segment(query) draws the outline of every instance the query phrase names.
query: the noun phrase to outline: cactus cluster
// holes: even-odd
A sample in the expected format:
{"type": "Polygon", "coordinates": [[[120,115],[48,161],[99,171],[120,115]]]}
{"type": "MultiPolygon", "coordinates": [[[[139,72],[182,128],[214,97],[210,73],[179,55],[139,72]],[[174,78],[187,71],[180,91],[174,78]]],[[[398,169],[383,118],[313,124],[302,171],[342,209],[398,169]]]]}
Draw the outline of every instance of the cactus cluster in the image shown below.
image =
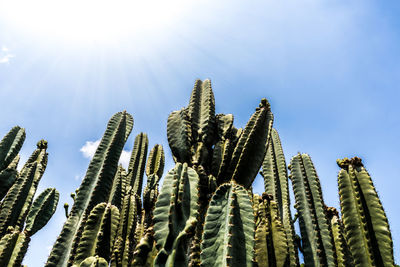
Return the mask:
{"type": "Polygon", "coordinates": [[[41,140],[37,143],[37,147],[19,172],[17,168],[20,157],[19,152],[25,139],[25,129],[16,126],[0,141],[0,197],[1,201],[0,206],[0,266],[20,266],[26,253],[32,236],[43,227],[45,226],[55,212],[58,202],[59,194],[55,188],[47,188],[34,199],[35,194],[39,183],[44,173],[47,163],[47,141],[41,140]]]}
{"type": "MultiPolygon", "coordinates": [[[[304,259],[304,266],[352,266],[394,266],[393,247],[388,221],[370,177],[358,158],[338,160],[340,170],[338,178],[341,213],[325,204],[318,175],[309,154],[296,154],[287,166],[278,132],[272,126],[274,117],[267,99],[262,99],[244,128],[235,128],[233,114],[216,114],[214,97],[210,80],[197,80],[194,86],[188,106],[170,114],[167,123],[167,138],[175,165],[164,177],[160,192],[158,188],[164,167],[164,152],[161,145],[155,145],[147,157],[148,139],[146,134],[140,133],[135,139],[129,164],[126,170],[118,162],[123,148],[133,127],[133,118],[126,111],[115,114],[110,121],[80,187],[71,195],[74,201],[70,212],[68,203],[64,205],[67,219],[47,261],[46,266],[169,267],[173,266],[210,267],[230,267],[257,266],[261,267],[300,266],[300,259],[304,259]],[[252,184],[258,173],[264,178],[265,192],[260,196],[252,193],[252,184]],[[290,184],[294,193],[296,214],[291,215],[290,184]],[[297,222],[300,230],[300,236],[294,231],[297,222]],[[144,184],[144,173],[148,180],[144,184]]],[[[0,193],[8,192],[0,207],[0,247],[6,248],[1,253],[1,260],[6,256],[12,261],[26,249],[29,236],[44,225],[54,210],[58,196],[54,189],[48,189],[31,205],[35,187],[43,172],[47,156],[40,151],[44,149],[44,142],[38,145],[39,152],[35,152],[18,175],[15,170],[17,151],[25,134],[15,128],[0,145],[0,177],[3,181],[0,193]],[[20,202],[19,196],[24,196],[25,203],[20,202]]]]}

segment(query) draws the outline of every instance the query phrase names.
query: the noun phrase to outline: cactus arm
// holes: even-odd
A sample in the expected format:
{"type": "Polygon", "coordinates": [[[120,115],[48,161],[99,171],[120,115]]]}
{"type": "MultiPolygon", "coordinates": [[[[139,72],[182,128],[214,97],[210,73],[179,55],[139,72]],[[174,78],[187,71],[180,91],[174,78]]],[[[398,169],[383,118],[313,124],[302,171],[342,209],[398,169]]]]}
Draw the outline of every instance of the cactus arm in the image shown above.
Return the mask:
{"type": "Polygon", "coordinates": [[[233,122],[234,118],[232,114],[226,114],[228,115],[220,114],[216,115],[217,123],[217,141],[214,147],[212,157],[211,169],[211,173],[217,180],[219,185],[229,180],[224,175],[228,167],[238,138],[236,136],[237,129],[233,127],[233,122]]]}
{"type": "Polygon", "coordinates": [[[393,245],[387,219],[371,179],[364,167],[363,167],[359,158],[353,158],[349,163],[341,165],[342,169],[339,173],[338,177],[340,201],[344,227],[345,231],[345,235],[356,266],[376,265],[377,266],[394,266],[393,249],[393,245]]]}
{"type": "Polygon", "coordinates": [[[170,114],[168,118],[167,125],[167,137],[169,145],[175,161],[180,163],[186,162],[190,163],[192,154],[191,149],[192,138],[191,127],[187,109],[182,109],[179,111],[175,111],[170,114]]]}
{"type": "Polygon", "coordinates": [[[108,199],[108,203],[110,203],[120,209],[121,207],[124,196],[126,184],[124,183],[125,179],[126,173],[122,165],[119,165],[117,171],[113,180],[113,183],[109,198],[108,199]]]}
{"type": "MultiPolygon", "coordinates": [[[[96,256],[92,256],[87,258],[83,261],[80,263],[79,267],[108,267],[108,263],[104,258],[96,256]]],[[[76,266],[77,267],[76,264],[74,267],[76,266]]]]}
{"type": "Polygon", "coordinates": [[[59,237],[58,237],[46,264],[46,266],[55,266],[59,267],[67,265],[69,256],[73,246],[73,241],[84,218],[84,213],[89,210],[97,204],[102,202],[107,201],[112,186],[111,184],[118,166],[118,161],[124,145],[132,129],[133,121],[132,116],[125,112],[121,112],[114,115],[111,119],[104,135],[89,166],[87,173],[77,193],[75,201],[68,218],[59,237]]]}
{"type": "Polygon", "coordinates": [[[1,238],[0,243],[0,266],[18,267],[20,266],[27,251],[30,240],[30,236],[25,233],[27,232],[21,232],[17,230],[7,234],[1,238]]]}
{"type": "Polygon", "coordinates": [[[156,203],[154,211],[154,237],[159,251],[154,262],[154,266],[183,266],[187,265],[186,251],[188,246],[187,242],[194,231],[195,224],[197,220],[199,206],[198,201],[198,189],[199,177],[196,172],[185,164],[177,163],[175,167],[166,176],[159,196],[156,203]]]}
{"type": "Polygon", "coordinates": [[[254,217],[251,200],[246,189],[238,184],[232,183],[228,183],[220,186],[216,191],[211,200],[206,216],[202,241],[200,258],[202,267],[216,266],[228,266],[232,267],[239,266],[253,266],[254,231],[255,229],[254,217]]]}
{"type": "Polygon", "coordinates": [[[311,266],[318,266],[321,264],[325,266],[335,266],[335,261],[334,250],[332,242],[332,236],[324,209],[325,205],[323,201],[321,188],[318,177],[310,157],[306,154],[298,154],[291,159],[291,173],[292,183],[296,201],[296,207],[298,207],[300,228],[302,237],[305,263],[311,266]]]}
{"type": "Polygon", "coordinates": [[[267,144],[272,126],[273,118],[270,108],[270,106],[266,99],[262,99],[260,106],[256,110],[256,111],[251,117],[239,139],[234,151],[232,157],[228,172],[232,175],[231,177],[238,183],[242,185],[246,188],[250,187],[259,170],[265,155],[267,144]]]}
{"type": "Polygon", "coordinates": [[[130,262],[132,255],[132,250],[135,245],[134,235],[139,213],[140,203],[140,197],[132,192],[132,186],[128,186],[126,195],[124,197],[121,209],[120,221],[119,223],[116,240],[113,250],[113,254],[111,262],[111,266],[115,266],[126,265],[130,262]]]}
{"type": "Polygon", "coordinates": [[[25,163],[20,172],[25,172],[23,171],[27,168],[29,168],[30,164],[34,163],[35,162],[40,163],[43,167],[43,171],[42,169],[43,173],[45,169],[46,168],[48,159],[48,155],[46,151],[47,149],[47,141],[42,139],[43,140],[38,141],[37,146],[37,147],[33,152],[25,163]]]}
{"type": "Polygon", "coordinates": [[[202,142],[207,146],[212,145],[214,137],[215,125],[215,104],[214,95],[212,91],[211,85],[211,81],[207,79],[203,81],[199,80],[196,80],[191,96],[188,108],[188,113],[191,123],[192,132],[193,140],[196,142],[202,142]]]}
{"type": "Polygon", "coordinates": [[[38,170],[41,166],[36,163],[32,163],[29,168],[25,168],[24,172],[21,175],[10,189],[8,193],[1,204],[0,215],[0,237],[4,235],[9,225],[14,227],[18,225],[18,219],[22,217],[22,212],[27,200],[30,190],[34,185],[35,178],[41,172],[38,170]]]}
{"type": "Polygon", "coordinates": [[[277,130],[272,128],[270,140],[263,163],[262,170],[262,175],[264,178],[265,189],[266,193],[272,195],[274,200],[278,204],[279,212],[283,226],[286,232],[286,236],[288,240],[288,246],[290,257],[289,265],[293,266],[299,263],[297,248],[294,241],[295,231],[291,216],[288,177],[286,163],[280,139],[277,130]]]}
{"type": "Polygon", "coordinates": [[[0,170],[2,170],[6,168],[13,160],[17,155],[23,144],[26,136],[25,131],[26,130],[18,126],[15,126],[6,134],[0,142],[0,170]]]}
{"type": "Polygon", "coordinates": [[[165,162],[165,158],[164,151],[162,145],[156,144],[152,149],[150,152],[147,162],[146,167],[146,175],[149,176],[153,174],[155,174],[160,178],[162,177],[164,169],[165,162]]]}
{"type": "Polygon", "coordinates": [[[77,251],[77,256],[75,257],[74,264],[78,265],[88,257],[98,255],[106,260],[110,260],[110,252],[117,232],[119,217],[119,213],[118,208],[106,203],[100,203],[93,208],[86,223],[77,251]]]}
{"type": "Polygon", "coordinates": [[[326,207],[326,211],[332,232],[336,258],[338,267],[349,267],[354,266],[354,263],[351,254],[349,250],[345,238],[344,240],[343,226],[336,208],[330,207],[326,207]]]}
{"type": "Polygon", "coordinates": [[[269,199],[268,195],[264,194],[263,199],[259,205],[257,214],[255,238],[255,258],[259,267],[295,266],[295,263],[289,263],[289,255],[288,244],[286,236],[286,232],[280,218],[278,206],[276,202],[269,199]]]}
{"type": "Polygon", "coordinates": [[[141,133],[136,136],[133,149],[132,151],[128,169],[127,182],[130,186],[131,185],[135,193],[140,196],[142,191],[143,177],[145,168],[147,152],[148,148],[148,138],[146,133],[141,133]]]}
{"type": "Polygon", "coordinates": [[[12,168],[7,168],[5,169],[0,171],[0,200],[3,199],[6,194],[11,187],[13,185],[17,178],[18,174],[17,170],[16,170],[12,168]]]}
{"type": "Polygon", "coordinates": [[[231,114],[218,114],[216,115],[217,129],[218,140],[223,140],[227,138],[229,133],[232,131],[233,127],[234,116],[231,114]]]}
{"type": "Polygon", "coordinates": [[[56,210],[59,198],[59,192],[54,188],[48,188],[44,191],[36,198],[31,207],[26,220],[25,230],[32,236],[44,226],[45,226],[52,216],[56,210]]]}

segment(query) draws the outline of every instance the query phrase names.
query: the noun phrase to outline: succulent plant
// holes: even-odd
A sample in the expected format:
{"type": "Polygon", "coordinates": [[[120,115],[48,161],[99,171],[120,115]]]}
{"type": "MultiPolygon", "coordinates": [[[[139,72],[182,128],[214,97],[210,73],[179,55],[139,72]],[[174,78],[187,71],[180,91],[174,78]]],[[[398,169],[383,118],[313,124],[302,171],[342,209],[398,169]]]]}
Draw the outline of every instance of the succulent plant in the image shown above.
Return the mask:
{"type": "MultiPolygon", "coordinates": [[[[67,221],[51,252],[46,266],[60,266],[164,267],[181,266],[200,267],[224,266],[295,267],[300,266],[298,252],[302,253],[306,266],[394,266],[392,244],[387,220],[368,174],[356,159],[340,161],[339,188],[342,212],[341,218],[336,209],[327,207],[323,199],[320,181],[310,157],[306,154],[298,154],[291,159],[289,177],[280,138],[277,131],[272,129],[273,117],[269,102],[263,98],[244,128],[235,128],[233,114],[216,114],[214,94],[209,80],[196,80],[188,106],[170,114],[167,123],[167,139],[176,165],[164,175],[162,187],[158,189],[165,163],[162,145],[154,145],[146,160],[149,140],[144,132],[136,136],[128,169],[118,166],[119,157],[133,125],[133,118],[125,112],[116,113],[111,119],[80,188],[72,195],[74,202],[70,213],[66,207],[67,221]],[[252,193],[252,185],[261,166],[266,190],[261,197],[252,193]],[[298,212],[292,220],[289,184],[290,178],[295,196],[295,207],[298,212]],[[302,238],[295,234],[294,225],[298,221],[302,238]],[[356,228],[356,223],[364,226],[356,228]],[[144,183],[144,172],[147,178],[144,183]]],[[[23,248],[25,233],[19,229],[7,228],[11,223],[2,228],[5,234],[0,244],[23,248]]],[[[29,178],[29,170],[38,164],[34,160],[25,167],[25,176],[29,178]]],[[[7,168],[14,168],[16,157],[13,151],[12,161],[7,160],[7,168]]],[[[17,139],[15,132],[9,140],[17,139]]]]}

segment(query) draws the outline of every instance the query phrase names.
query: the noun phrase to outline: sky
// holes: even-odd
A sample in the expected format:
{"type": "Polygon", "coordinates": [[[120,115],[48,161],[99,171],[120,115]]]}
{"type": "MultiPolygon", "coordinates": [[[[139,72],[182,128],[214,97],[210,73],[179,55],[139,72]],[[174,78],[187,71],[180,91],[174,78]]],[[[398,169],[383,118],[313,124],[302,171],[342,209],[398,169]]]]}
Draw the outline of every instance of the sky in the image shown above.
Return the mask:
{"type": "MultiPolygon", "coordinates": [[[[33,236],[24,263],[30,266],[42,266],[65,220],[63,203],[73,204],[69,196],[80,184],[97,143],[104,131],[109,118],[118,111],[127,110],[134,118],[134,127],[121,158],[122,164],[127,165],[134,138],[140,132],[147,132],[151,147],[158,143],[164,146],[167,158],[165,172],[173,167],[166,136],[166,123],[169,113],[188,105],[191,90],[196,79],[211,79],[216,101],[216,113],[234,113],[236,127],[243,127],[263,96],[269,100],[274,116],[274,126],[279,132],[287,161],[298,152],[307,153],[311,155],[321,182],[325,204],[339,208],[336,158],[360,156],[372,177],[386,212],[391,227],[396,261],[400,261],[400,215],[398,207],[400,130],[400,108],[398,101],[400,94],[400,21],[398,17],[400,1],[320,1],[314,0],[290,1],[286,0],[248,1],[154,1],[100,1],[0,0],[0,97],[1,101],[0,136],[5,135],[15,124],[25,128],[27,136],[21,152],[22,163],[35,148],[36,142],[43,138],[48,140],[49,163],[39,186],[38,193],[48,187],[56,187],[60,192],[60,202],[55,215],[43,229],[33,236]]],[[[255,181],[254,192],[263,192],[263,183],[259,176],[255,181]]]]}

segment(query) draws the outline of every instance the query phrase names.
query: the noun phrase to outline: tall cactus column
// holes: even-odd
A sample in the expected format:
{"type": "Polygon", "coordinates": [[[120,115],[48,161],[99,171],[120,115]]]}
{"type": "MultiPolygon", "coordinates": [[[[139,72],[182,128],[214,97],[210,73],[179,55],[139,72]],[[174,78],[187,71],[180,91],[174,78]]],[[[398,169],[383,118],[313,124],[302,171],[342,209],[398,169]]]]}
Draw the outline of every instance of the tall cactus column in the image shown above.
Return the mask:
{"type": "Polygon", "coordinates": [[[354,259],[355,266],[394,266],[393,248],[393,244],[389,227],[388,221],[370,176],[364,167],[360,158],[356,157],[351,159],[338,160],[338,165],[342,168],[339,173],[338,178],[340,201],[342,215],[345,232],[345,236],[354,259]]]}
{"type": "Polygon", "coordinates": [[[67,266],[69,261],[71,262],[75,256],[75,252],[79,243],[78,241],[83,231],[85,221],[93,207],[102,202],[108,201],[115,174],[118,168],[118,161],[125,143],[133,127],[133,120],[132,116],[124,111],[116,114],[110,119],[103,137],[88,168],[86,175],[76,195],[74,204],[61,233],[53,247],[53,248],[45,266],[67,266]]]}
{"type": "Polygon", "coordinates": [[[264,179],[265,189],[266,193],[272,195],[274,200],[277,204],[281,220],[287,237],[288,243],[289,261],[287,266],[297,266],[299,263],[297,248],[294,241],[295,237],[295,233],[290,210],[290,200],[287,170],[286,163],[278,132],[274,129],[272,129],[270,143],[268,147],[262,167],[262,171],[261,173],[264,179]]]}
{"type": "Polygon", "coordinates": [[[306,266],[336,266],[332,237],[327,217],[325,211],[325,205],[322,197],[322,193],[319,180],[310,157],[306,154],[298,154],[292,158],[290,170],[293,189],[296,201],[295,206],[299,214],[299,221],[304,254],[304,258],[306,266]]]}

